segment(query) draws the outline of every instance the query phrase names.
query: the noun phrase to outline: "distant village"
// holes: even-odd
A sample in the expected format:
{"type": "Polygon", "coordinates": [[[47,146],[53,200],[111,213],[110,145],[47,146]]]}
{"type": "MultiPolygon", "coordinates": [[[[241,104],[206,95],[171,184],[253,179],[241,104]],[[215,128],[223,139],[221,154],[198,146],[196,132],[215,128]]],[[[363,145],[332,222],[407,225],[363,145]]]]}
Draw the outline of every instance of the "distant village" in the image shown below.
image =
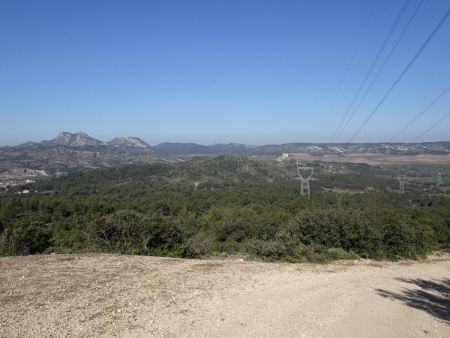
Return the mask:
{"type": "MultiPolygon", "coordinates": [[[[0,174],[0,189],[7,191],[11,188],[18,186],[35,183],[36,179],[43,178],[49,176],[48,172],[44,170],[39,170],[23,168],[16,168],[7,171],[0,174]]],[[[30,192],[27,188],[17,192],[23,194],[27,194],[30,192]]]]}

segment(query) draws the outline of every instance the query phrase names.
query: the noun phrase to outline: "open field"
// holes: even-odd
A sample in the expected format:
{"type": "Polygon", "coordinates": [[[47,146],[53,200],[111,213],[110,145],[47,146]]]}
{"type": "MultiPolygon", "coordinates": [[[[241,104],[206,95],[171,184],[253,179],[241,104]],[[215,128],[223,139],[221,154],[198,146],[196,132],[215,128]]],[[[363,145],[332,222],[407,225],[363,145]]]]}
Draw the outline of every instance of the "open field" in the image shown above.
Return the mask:
{"type": "Polygon", "coordinates": [[[234,337],[238,336],[259,337],[279,336],[400,337],[450,337],[450,255],[444,254],[419,262],[406,261],[398,263],[370,261],[343,261],[325,265],[301,264],[273,264],[235,260],[188,260],[137,256],[93,255],[55,255],[0,258],[0,337],[75,336],[137,336],[234,337]]]}
{"type": "Polygon", "coordinates": [[[323,191],[331,192],[336,193],[348,194],[351,195],[364,193],[364,190],[349,189],[333,188],[322,188],[323,191]]]}
{"type": "Polygon", "coordinates": [[[366,163],[372,165],[396,165],[419,164],[450,165],[450,155],[432,155],[428,154],[414,155],[392,155],[364,153],[350,153],[343,155],[326,154],[324,155],[317,155],[305,153],[296,153],[291,155],[295,158],[307,161],[313,161],[357,163],[366,163]]]}

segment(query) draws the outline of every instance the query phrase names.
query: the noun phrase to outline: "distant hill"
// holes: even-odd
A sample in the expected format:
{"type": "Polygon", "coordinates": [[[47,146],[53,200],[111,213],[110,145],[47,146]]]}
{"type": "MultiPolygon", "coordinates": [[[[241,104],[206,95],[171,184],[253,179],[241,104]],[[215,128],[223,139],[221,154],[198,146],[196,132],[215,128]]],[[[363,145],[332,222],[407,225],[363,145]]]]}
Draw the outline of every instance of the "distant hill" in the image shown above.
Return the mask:
{"type": "Polygon", "coordinates": [[[270,160],[253,159],[245,157],[239,158],[232,156],[220,155],[222,156],[197,156],[185,161],[157,161],[147,164],[137,164],[77,172],[66,175],[51,181],[38,182],[34,187],[41,192],[50,190],[59,194],[72,193],[121,192],[130,195],[140,194],[144,191],[151,192],[188,187],[189,189],[208,190],[233,186],[263,186],[274,183],[279,184],[284,184],[290,179],[296,179],[296,169],[293,161],[283,163],[270,160]]]}
{"type": "Polygon", "coordinates": [[[57,137],[51,140],[47,141],[43,141],[39,144],[49,146],[79,146],[96,145],[100,145],[104,143],[92,137],[87,134],[83,133],[77,133],[61,132],[57,137]]]}
{"type": "Polygon", "coordinates": [[[215,144],[208,147],[215,153],[218,154],[250,154],[259,146],[241,144],[239,143],[218,143],[220,144],[215,144]]]}
{"type": "Polygon", "coordinates": [[[79,133],[62,132],[53,139],[40,142],[26,142],[16,147],[22,148],[35,147],[50,147],[59,146],[74,147],[97,146],[114,146],[120,148],[138,148],[151,150],[151,146],[138,137],[117,137],[108,142],[104,142],[94,138],[85,133],[77,132],[79,133]]]}
{"type": "Polygon", "coordinates": [[[53,139],[40,142],[29,142],[13,147],[0,147],[0,173],[14,169],[26,168],[32,170],[45,170],[51,174],[61,171],[65,172],[85,168],[109,167],[126,164],[146,163],[160,159],[200,155],[232,155],[278,157],[283,153],[296,154],[328,155],[343,156],[348,154],[391,155],[399,156],[408,155],[450,155],[450,142],[404,143],[317,143],[295,143],[264,145],[258,146],[233,143],[206,145],[202,145],[194,143],[162,143],[152,147],[141,139],[136,137],[117,137],[108,142],[103,142],[84,133],[75,133],[63,132],[53,139]]]}
{"type": "Polygon", "coordinates": [[[55,139],[38,142],[29,142],[13,147],[0,147],[0,172],[18,168],[24,168],[38,170],[45,170],[51,173],[62,171],[69,171],[81,168],[91,168],[104,167],[135,163],[146,163],[154,159],[155,155],[154,151],[150,146],[140,139],[135,137],[119,137],[107,142],[100,141],[84,133],[76,133],[62,132],[55,139]]]}
{"type": "Polygon", "coordinates": [[[154,149],[157,153],[165,155],[193,155],[210,154],[214,154],[214,150],[207,146],[201,145],[194,143],[173,143],[165,142],[167,143],[162,143],[155,146],[154,145],[154,149]]]}
{"type": "Polygon", "coordinates": [[[206,154],[221,155],[227,154],[265,156],[278,156],[284,153],[302,153],[320,155],[331,154],[342,155],[351,153],[397,155],[418,155],[423,154],[446,155],[450,155],[450,142],[429,142],[427,143],[358,143],[295,143],[254,146],[234,143],[222,144],[216,144],[207,146],[194,143],[163,143],[153,147],[156,152],[162,155],[202,155],[206,154]]]}
{"type": "Polygon", "coordinates": [[[112,147],[126,150],[135,149],[142,150],[146,153],[152,153],[164,156],[173,155],[179,156],[200,155],[223,155],[227,154],[244,155],[278,156],[283,153],[302,153],[319,155],[323,154],[344,154],[355,153],[397,155],[418,155],[423,154],[450,155],[450,141],[417,143],[295,143],[260,145],[248,145],[237,143],[222,143],[210,145],[203,145],[195,143],[182,143],[164,142],[152,147],[140,138],[136,137],[117,137],[108,142],[98,140],[84,133],[76,133],[62,132],[55,139],[39,142],[29,142],[13,147],[0,147],[0,151],[6,148],[21,149],[28,148],[39,149],[60,146],[75,148],[81,148],[89,146],[99,146],[112,147]]]}
{"type": "Polygon", "coordinates": [[[112,145],[120,147],[129,147],[146,148],[150,148],[150,146],[145,142],[141,139],[137,137],[117,137],[107,143],[110,145],[112,145]]]}

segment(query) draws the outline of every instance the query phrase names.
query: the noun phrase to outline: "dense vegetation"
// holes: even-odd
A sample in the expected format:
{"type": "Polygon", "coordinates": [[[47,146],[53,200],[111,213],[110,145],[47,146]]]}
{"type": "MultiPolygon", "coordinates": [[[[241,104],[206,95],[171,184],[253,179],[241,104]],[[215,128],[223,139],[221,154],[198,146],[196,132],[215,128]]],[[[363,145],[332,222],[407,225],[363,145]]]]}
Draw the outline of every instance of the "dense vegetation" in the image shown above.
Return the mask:
{"type": "MultiPolygon", "coordinates": [[[[436,249],[448,248],[450,241],[450,199],[444,195],[445,187],[437,188],[420,180],[411,181],[405,194],[394,193],[396,169],[350,164],[317,164],[310,199],[299,196],[299,186],[294,162],[281,162],[224,156],[220,157],[195,158],[189,161],[173,163],[158,163],[99,169],[75,173],[54,180],[38,182],[26,188],[37,192],[27,195],[8,193],[0,196],[0,254],[32,254],[37,253],[94,251],[184,257],[203,257],[212,255],[235,254],[257,257],[267,260],[318,261],[340,258],[364,257],[380,259],[412,258],[424,255],[436,249]],[[335,191],[344,192],[342,207],[337,209],[335,191]]],[[[421,171],[417,168],[412,174],[420,176],[421,171]]]]}

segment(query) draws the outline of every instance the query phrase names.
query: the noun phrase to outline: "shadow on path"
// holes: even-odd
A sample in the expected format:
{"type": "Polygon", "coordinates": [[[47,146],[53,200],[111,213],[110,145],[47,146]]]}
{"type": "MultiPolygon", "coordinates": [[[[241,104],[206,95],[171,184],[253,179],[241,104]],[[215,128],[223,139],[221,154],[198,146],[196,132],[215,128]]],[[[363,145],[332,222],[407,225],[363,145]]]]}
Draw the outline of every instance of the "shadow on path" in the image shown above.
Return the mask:
{"type": "Polygon", "coordinates": [[[402,302],[406,305],[426,312],[450,324],[450,279],[438,280],[411,279],[397,278],[396,280],[415,286],[412,288],[403,288],[400,292],[395,292],[382,289],[376,289],[375,291],[381,296],[393,300],[397,300],[402,302]]]}

